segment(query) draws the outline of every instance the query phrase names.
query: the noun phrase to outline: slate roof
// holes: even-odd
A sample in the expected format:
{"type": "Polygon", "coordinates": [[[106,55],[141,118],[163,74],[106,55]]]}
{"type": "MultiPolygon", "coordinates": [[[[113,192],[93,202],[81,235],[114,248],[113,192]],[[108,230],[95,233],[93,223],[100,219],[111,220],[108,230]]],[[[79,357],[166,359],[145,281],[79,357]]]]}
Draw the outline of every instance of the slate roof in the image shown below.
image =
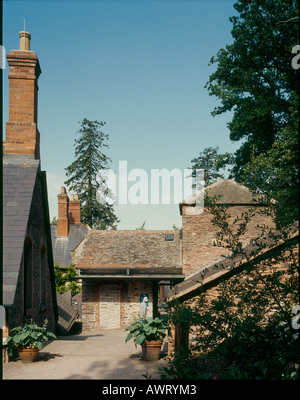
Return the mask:
{"type": "Polygon", "coordinates": [[[6,157],[3,161],[3,305],[9,305],[13,304],[16,286],[18,278],[23,249],[24,242],[36,178],[40,165],[39,161],[25,156],[21,157],[6,157]]]}
{"type": "Polygon", "coordinates": [[[72,262],[71,251],[73,251],[78,244],[82,241],[90,229],[87,225],[83,225],[69,224],[69,233],[68,237],[57,237],[57,225],[51,225],[51,237],[52,243],[53,259],[54,263],[56,263],[61,267],[70,266],[72,262]]]}

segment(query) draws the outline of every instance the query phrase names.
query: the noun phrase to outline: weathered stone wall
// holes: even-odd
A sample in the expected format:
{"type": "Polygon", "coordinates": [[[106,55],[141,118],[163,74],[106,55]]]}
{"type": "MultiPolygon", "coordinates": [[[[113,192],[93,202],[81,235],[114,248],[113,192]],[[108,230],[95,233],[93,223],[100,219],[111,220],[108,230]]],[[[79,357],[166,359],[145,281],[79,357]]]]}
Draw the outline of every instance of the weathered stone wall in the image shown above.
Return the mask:
{"type": "MultiPolygon", "coordinates": [[[[183,208],[182,223],[182,243],[183,265],[183,272],[187,277],[200,269],[212,263],[221,259],[225,255],[230,254],[226,248],[216,246],[216,233],[220,230],[212,222],[213,215],[206,209],[200,214],[196,215],[187,215],[183,208]]],[[[241,239],[243,244],[246,245],[260,233],[256,224],[274,226],[271,218],[258,212],[266,208],[257,206],[257,212],[248,225],[247,230],[241,239]]],[[[230,221],[233,221],[235,217],[240,216],[244,213],[249,211],[250,206],[233,205],[229,207],[228,211],[231,216],[230,221]]]]}
{"type": "Polygon", "coordinates": [[[148,317],[153,316],[153,294],[152,283],[148,281],[137,280],[127,281],[118,281],[100,282],[83,280],[82,295],[82,327],[83,331],[92,331],[100,329],[112,329],[125,328],[135,321],[139,316],[140,293],[147,293],[149,298],[148,317]]]}
{"type": "Polygon", "coordinates": [[[135,319],[139,319],[140,295],[141,293],[148,294],[149,304],[147,313],[147,317],[153,317],[153,292],[152,283],[148,281],[136,280],[132,280],[134,281],[125,282],[122,289],[121,314],[122,315],[121,324],[122,327],[126,327],[133,323],[135,319]]]}

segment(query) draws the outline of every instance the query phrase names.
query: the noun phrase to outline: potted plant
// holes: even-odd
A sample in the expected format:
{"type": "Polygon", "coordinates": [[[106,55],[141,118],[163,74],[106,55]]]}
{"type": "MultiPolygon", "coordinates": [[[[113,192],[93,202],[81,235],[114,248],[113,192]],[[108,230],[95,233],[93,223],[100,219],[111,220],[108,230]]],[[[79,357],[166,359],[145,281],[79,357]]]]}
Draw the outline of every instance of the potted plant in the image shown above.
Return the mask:
{"type": "Polygon", "coordinates": [[[162,344],[167,332],[167,330],[169,327],[168,323],[164,320],[159,318],[153,318],[151,317],[145,320],[139,320],[135,321],[132,325],[126,328],[129,333],[126,338],[125,342],[127,342],[132,338],[134,339],[135,345],[141,345],[142,349],[143,359],[149,361],[155,361],[159,359],[160,352],[162,344]]]}
{"type": "Polygon", "coordinates": [[[20,326],[15,327],[10,330],[10,335],[6,339],[5,343],[8,347],[8,352],[9,356],[13,356],[15,348],[17,349],[19,356],[23,362],[31,362],[35,360],[37,356],[39,351],[43,346],[43,342],[48,341],[50,337],[50,339],[56,339],[56,335],[53,333],[46,330],[48,322],[49,321],[45,320],[43,326],[39,326],[32,321],[28,324],[26,323],[20,326]]]}

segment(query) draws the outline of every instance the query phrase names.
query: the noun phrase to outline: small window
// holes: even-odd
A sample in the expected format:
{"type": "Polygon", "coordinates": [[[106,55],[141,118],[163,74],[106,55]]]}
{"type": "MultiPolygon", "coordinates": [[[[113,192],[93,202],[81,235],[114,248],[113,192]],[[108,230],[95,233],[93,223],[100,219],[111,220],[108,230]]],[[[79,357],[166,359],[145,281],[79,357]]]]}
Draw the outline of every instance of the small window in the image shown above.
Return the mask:
{"type": "Polygon", "coordinates": [[[24,257],[24,312],[25,316],[29,317],[31,316],[32,308],[33,286],[33,274],[32,247],[32,243],[29,237],[26,237],[24,244],[23,259],[24,257]]]}
{"type": "Polygon", "coordinates": [[[166,234],[165,236],[165,240],[168,241],[173,241],[174,239],[174,234],[166,234]]]}
{"type": "Polygon", "coordinates": [[[45,306],[46,302],[46,288],[47,290],[46,283],[47,283],[46,278],[47,268],[46,253],[46,249],[44,245],[43,244],[41,248],[40,259],[40,305],[41,307],[45,306]]]}

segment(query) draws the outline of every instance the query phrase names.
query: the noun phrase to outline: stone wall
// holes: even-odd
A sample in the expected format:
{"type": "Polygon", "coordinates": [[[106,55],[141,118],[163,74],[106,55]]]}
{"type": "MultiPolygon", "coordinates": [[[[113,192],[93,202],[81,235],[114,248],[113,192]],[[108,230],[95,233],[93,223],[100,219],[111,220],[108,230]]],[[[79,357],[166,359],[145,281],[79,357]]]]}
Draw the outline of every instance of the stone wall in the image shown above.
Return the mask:
{"type": "MultiPolygon", "coordinates": [[[[213,215],[206,209],[201,214],[196,215],[187,215],[183,209],[182,215],[182,243],[183,265],[183,272],[187,277],[200,269],[209,265],[221,259],[225,255],[229,254],[228,250],[222,247],[216,246],[216,234],[219,229],[212,222],[213,215]]],[[[274,226],[270,217],[258,213],[266,208],[257,206],[256,209],[257,212],[250,222],[245,233],[241,239],[244,246],[250,242],[250,240],[256,237],[260,232],[256,224],[274,226]]],[[[231,222],[236,217],[250,210],[250,206],[235,205],[229,207],[228,211],[231,216],[231,222]]]]}
{"type": "Polygon", "coordinates": [[[140,293],[148,294],[149,300],[148,317],[153,316],[153,287],[151,282],[142,280],[122,281],[103,281],[83,280],[82,293],[82,327],[83,331],[94,331],[100,329],[124,329],[132,323],[139,317],[140,293]]]}

